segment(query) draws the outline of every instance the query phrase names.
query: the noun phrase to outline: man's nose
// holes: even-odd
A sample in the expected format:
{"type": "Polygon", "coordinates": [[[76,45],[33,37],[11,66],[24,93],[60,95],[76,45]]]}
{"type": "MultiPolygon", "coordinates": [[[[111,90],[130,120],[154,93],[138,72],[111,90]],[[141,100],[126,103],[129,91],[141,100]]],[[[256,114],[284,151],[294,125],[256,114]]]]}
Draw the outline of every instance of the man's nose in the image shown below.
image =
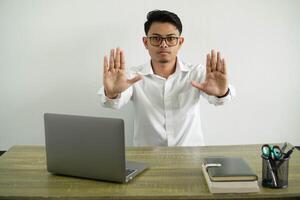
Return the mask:
{"type": "Polygon", "coordinates": [[[166,39],[163,39],[160,45],[161,48],[167,48],[168,46],[166,42],[166,39]]]}

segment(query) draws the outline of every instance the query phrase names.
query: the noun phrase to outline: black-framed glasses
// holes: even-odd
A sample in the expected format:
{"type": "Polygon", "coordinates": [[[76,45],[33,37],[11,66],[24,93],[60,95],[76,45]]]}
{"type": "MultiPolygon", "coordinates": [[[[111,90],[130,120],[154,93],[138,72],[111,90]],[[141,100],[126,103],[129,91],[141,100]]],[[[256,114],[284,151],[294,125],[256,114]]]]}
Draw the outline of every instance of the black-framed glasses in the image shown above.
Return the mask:
{"type": "Polygon", "coordinates": [[[179,37],[173,36],[168,36],[164,37],[160,36],[152,36],[148,37],[150,41],[150,44],[153,46],[157,47],[161,45],[163,41],[164,40],[166,44],[170,47],[172,46],[176,46],[178,43],[178,41],[179,37]]]}

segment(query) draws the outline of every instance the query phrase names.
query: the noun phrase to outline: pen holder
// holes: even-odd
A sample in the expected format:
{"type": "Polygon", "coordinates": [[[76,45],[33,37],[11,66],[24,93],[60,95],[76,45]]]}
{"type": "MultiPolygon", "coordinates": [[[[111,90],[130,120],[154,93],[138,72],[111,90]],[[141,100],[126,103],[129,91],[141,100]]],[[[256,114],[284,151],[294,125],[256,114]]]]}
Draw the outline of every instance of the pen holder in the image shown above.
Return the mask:
{"type": "Polygon", "coordinates": [[[285,158],[281,160],[273,160],[262,157],[262,185],[263,187],[276,188],[287,188],[288,186],[288,176],[289,162],[289,158],[285,158]]]}

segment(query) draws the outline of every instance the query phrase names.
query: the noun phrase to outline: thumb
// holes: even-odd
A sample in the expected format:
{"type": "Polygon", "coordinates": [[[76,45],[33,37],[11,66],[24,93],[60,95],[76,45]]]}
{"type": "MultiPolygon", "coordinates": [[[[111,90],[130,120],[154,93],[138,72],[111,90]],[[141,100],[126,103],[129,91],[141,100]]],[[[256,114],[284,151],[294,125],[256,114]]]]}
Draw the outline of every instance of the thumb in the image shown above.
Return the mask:
{"type": "Polygon", "coordinates": [[[204,85],[199,83],[195,81],[192,81],[191,83],[193,87],[197,88],[202,91],[204,90],[204,85]]]}
{"type": "Polygon", "coordinates": [[[143,78],[141,75],[137,74],[136,76],[131,79],[128,79],[127,82],[131,85],[135,83],[143,78]]]}

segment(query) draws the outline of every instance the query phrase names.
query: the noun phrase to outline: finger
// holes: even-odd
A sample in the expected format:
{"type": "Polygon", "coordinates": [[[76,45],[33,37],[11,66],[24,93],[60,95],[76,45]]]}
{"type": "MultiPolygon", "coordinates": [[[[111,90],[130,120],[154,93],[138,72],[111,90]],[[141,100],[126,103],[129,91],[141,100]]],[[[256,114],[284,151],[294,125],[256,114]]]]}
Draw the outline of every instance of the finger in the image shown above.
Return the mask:
{"type": "Polygon", "coordinates": [[[109,69],[107,56],[104,56],[104,63],[103,72],[104,74],[108,72],[109,69]]]}
{"type": "Polygon", "coordinates": [[[115,69],[119,69],[120,67],[120,49],[118,48],[117,47],[115,56],[114,61],[114,67],[115,69]]]}
{"type": "Polygon", "coordinates": [[[210,73],[212,69],[211,68],[211,57],[209,53],[208,53],[206,57],[206,70],[207,72],[205,73],[210,73]]]}
{"type": "Polygon", "coordinates": [[[225,59],[223,57],[222,62],[222,70],[223,74],[227,74],[227,67],[225,59]]]}
{"type": "Polygon", "coordinates": [[[111,49],[110,54],[109,67],[110,72],[113,68],[114,70],[114,49],[111,49]]]}
{"type": "Polygon", "coordinates": [[[193,87],[198,88],[200,90],[204,90],[204,88],[203,84],[201,84],[195,81],[193,81],[191,82],[192,86],[195,86],[193,87]]]}
{"type": "Polygon", "coordinates": [[[215,71],[216,69],[216,65],[217,59],[216,54],[214,50],[211,50],[211,67],[212,71],[215,71]]]}
{"type": "Polygon", "coordinates": [[[120,52],[120,69],[125,69],[125,57],[124,52],[122,49],[120,52]]]}
{"type": "Polygon", "coordinates": [[[217,52],[217,61],[216,70],[221,72],[222,68],[221,57],[221,53],[219,52],[217,52]]]}
{"type": "Polygon", "coordinates": [[[135,83],[143,78],[142,76],[138,74],[139,75],[137,75],[131,79],[128,79],[127,82],[131,85],[135,83]]]}

